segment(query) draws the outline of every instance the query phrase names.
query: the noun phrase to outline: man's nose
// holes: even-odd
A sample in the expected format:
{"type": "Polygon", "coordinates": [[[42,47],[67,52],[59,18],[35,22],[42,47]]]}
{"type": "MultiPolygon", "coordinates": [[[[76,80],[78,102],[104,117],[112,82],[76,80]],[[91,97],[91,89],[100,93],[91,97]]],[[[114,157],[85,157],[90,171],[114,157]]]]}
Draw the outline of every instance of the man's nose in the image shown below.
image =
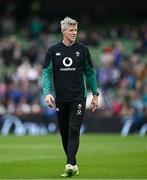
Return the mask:
{"type": "Polygon", "coordinates": [[[76,35],[77,33],[77,31],[74,31],[73,34],[76,35]]]}

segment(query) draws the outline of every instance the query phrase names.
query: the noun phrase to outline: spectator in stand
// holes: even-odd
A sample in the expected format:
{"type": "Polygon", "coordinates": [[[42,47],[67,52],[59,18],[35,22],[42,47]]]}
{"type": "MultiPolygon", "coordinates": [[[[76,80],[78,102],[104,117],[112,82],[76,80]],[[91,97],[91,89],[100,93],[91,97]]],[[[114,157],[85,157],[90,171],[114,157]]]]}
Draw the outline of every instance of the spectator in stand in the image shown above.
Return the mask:
{"type": "Polygon", "coordinates": [[[134,115],[134,110],[131,105],[131,100],[130,96],[126,96],[124,99],[124,103],[121,110],[120,114],[121,118],[121,123],[122,121],[123,126],[121,130],[121,135],[125,137],[126,136],[128,135],[131,127],[133,123],[134,115]]]}

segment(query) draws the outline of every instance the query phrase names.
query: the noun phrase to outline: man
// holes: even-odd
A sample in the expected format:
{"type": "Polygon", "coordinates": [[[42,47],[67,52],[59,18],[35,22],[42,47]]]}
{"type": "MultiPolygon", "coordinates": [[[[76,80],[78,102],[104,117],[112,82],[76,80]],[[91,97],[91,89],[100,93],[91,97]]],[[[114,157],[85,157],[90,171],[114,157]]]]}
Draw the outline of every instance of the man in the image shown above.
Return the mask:
{"type": "Polygon", "coordinates": [[[46,55],[44,64],[42,72],[42,81],[45,100],[49,107],[56,107],[57,117],[60,132],[64,149],[67,159],[64,175],[63,173],[62,176],[68,176],[68,177],[79,174],[79,172],[76,160],[76,156],[79,145],[79,139],[80,129],[83,119],[85,108],[86,98],[87,94],[85,77],[86,77],[90,89],[91,89],[93,96],[91,103],[91,109],[93,113],[98,106],[98,95],[96,77],[88,48],[81,44],[76,42],[77,32],[77,21],[74,20],[68,17],[67,17],[61,21],[61,29],[63,36],[63,41],[57,44],[50,47],[46,55]],[[52,74],[55,93],[55,97],[50,93],[51,87],[52,74]]]}

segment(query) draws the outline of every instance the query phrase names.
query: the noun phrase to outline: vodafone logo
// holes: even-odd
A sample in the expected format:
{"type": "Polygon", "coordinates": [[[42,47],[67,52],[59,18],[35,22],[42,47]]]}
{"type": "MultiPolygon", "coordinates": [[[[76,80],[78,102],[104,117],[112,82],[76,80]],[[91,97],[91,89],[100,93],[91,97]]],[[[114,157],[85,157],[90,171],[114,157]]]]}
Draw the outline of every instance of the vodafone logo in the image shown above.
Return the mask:
{"type": "Polygon", "coordinates": [[[70,57],[65,57],[63,60],[63,65],[66,67],[70,67],[72,65],[73,61],[70,57]]]}
{"type": "Polygon", "coordinates": [[[69,57],[65,57],[63,60],[63,64],[65,67],[64,68],[60,68],[60,71],[65,71],[63,72],[67,71],[66,72],[76,71],[76,67],[69,67],[73,64],[73,60],[69,57]]]}

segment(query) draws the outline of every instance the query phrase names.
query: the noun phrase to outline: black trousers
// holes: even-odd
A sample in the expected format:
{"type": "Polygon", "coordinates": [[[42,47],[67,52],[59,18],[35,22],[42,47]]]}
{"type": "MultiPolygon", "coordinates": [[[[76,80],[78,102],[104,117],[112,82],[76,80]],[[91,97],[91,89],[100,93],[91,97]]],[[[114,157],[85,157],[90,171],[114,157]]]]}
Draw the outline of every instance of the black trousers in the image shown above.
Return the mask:
{"type": "Polygon", "coordinates": [[[78,150],[79,144],[79,140],[81,124],[82,124],[85,110],[86,98],[82,99],[84,100],[79,100],[71,102],[61,102],[56,100],[56,107],[57,117],[60,134],[61,134],[62,142],[66,156],[67,156],[67,164],[70,164],[75,165],[76,163],[76,155],[78,150]]]}

